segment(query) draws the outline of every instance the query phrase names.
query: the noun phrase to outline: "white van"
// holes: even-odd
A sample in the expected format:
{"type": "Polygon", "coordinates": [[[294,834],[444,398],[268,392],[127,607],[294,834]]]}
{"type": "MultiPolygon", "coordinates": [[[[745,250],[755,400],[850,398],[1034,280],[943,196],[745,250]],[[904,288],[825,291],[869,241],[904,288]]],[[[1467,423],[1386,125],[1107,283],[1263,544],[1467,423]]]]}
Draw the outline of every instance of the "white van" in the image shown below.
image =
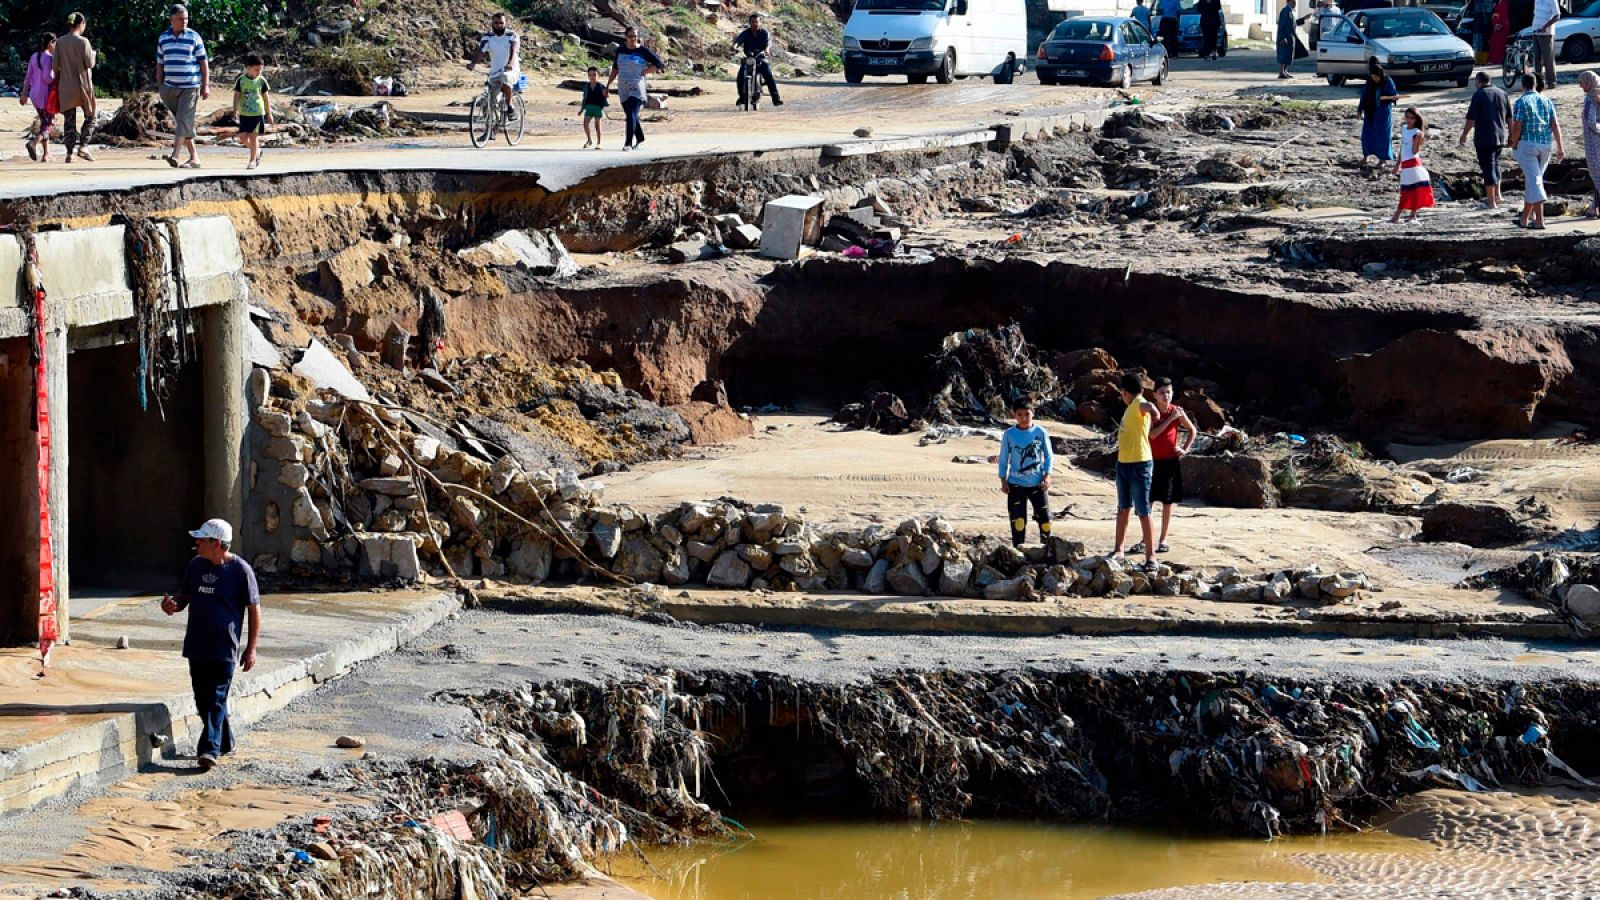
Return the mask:
{"type": "Polygon", "coordinates": [[[843,32],[843,58],[846,81],[855,84],[867,76],[904,74],[910,83],[924,83],[930,75],[945,84],[958,77],[991,75],[1005,65],[1010,52],[1019,63],[1027,58],[1027,22],[1025,0],[858,0],[843,32]]]}

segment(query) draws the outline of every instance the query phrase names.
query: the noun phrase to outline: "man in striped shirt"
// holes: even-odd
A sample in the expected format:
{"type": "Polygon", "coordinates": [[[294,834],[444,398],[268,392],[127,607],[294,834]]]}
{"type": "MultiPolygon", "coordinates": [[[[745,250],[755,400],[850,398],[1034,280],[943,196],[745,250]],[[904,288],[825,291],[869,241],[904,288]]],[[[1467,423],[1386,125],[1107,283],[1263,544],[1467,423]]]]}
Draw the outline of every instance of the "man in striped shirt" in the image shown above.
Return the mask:
{"type": "Polygon", "coordinates": [[[161,101],[173,115],[175,136],[172,153],[165,158],[170,166],[179,167],[179,152],[187,150],[187,160],[181,164],[183,168],[199,168],[194,139],[198,101],[209,98],[209,65],[203,40],[198,33],[187,27],[188,11],[182,4],[174,4],[169,9],[170,28],[162,33],[158,41],[156,73],[161,101]]]}

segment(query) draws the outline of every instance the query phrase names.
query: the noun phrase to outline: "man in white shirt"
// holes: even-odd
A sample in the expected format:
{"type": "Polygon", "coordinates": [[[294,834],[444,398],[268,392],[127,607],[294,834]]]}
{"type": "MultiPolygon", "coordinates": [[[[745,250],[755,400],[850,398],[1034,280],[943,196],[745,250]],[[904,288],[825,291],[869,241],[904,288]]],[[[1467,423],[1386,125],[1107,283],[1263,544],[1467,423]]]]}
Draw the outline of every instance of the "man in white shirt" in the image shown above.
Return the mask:
{"type": "Polygon", "coordinates": [[[1554,24],[1562,16],[1558,0],[1535,0],[1533,20],[1533,40],[1535,55],[1534,71],[1543,81],[1543,89],[1553,88],[1557,83],[1554,49],[1554,24]]]}
{"type": "Polygon", "coordinates": [[[467,69],[472,70],[479,62],[487,62],[489,73],[488,82],[492,88],[497,88],[505,99],[508,118],[512,111],[511,101],[515,82],[519,74],[519,39],[517,33],[507,28],[507,16],[503,13],[496,13],[491,19],[491,29],[481,37],[478,51],[467,69]]]}

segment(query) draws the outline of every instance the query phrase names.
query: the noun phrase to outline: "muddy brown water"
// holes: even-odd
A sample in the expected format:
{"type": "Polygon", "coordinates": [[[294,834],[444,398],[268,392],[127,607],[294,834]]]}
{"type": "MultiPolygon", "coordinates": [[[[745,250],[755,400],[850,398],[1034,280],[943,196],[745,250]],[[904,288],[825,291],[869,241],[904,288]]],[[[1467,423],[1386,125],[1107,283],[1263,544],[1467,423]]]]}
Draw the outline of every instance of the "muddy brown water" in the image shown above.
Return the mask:
{"type": "Polygon", "coordinates": [[[1227,882],[1322,882],[1328,880],[1298,861],[1312,854],[1378,853],[1398,857],[1433,852],[1424,842],[1380,832],[1263,841],[1222,838],[1140,828],[993,820],[940,822],[746,822],[753,836],[727,844],[701,844],[648,850],[649,867],[634,854],[609,860],[613,876],[657,900],[787,900],[1005,897],[1011,900],[1072,900],[1166,888],[1227,882]]]}

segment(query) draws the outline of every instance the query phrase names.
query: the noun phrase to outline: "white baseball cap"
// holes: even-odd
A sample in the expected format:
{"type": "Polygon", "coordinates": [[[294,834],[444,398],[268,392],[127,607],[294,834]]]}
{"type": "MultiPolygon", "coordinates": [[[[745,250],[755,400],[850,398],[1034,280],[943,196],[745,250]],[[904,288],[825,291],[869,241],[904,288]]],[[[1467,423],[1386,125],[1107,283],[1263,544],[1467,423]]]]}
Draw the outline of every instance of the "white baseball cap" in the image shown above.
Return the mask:
{"type": "Polygon", "coordinates": [[[214,518],[208,520],[198,528],[189,532],[190,536],[197,539],[213,539],[227,544],[232,542],[232,526],[226,521],[219,518],[214,518]]]}

